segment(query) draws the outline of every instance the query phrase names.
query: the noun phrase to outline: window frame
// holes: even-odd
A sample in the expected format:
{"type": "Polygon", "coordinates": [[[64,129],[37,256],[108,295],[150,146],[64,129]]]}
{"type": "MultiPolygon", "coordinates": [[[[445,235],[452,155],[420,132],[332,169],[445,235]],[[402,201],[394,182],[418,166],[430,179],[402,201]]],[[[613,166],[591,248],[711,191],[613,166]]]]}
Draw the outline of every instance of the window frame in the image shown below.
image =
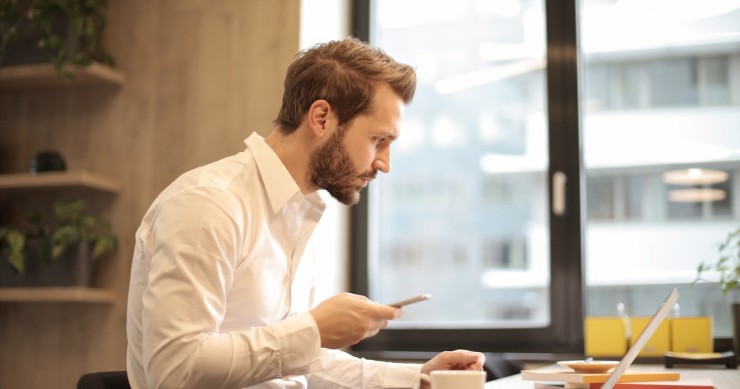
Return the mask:
{"type": "MultiPolygon", "coordinates": [[[[524,352],[583,353],[583,306],[582,293],[584,289],[582,273],[583,254],[582,243],[582,199],[583,177],[581,160],[577,36],[577,0],[557,1],[545,1],[547,53],[547,107],[550,160],[548,170],[548,202],[552,205],[553,174],[562,171],[568,178],[565,183],[565,213],[559,216],[553,214],[551,205],[549,215],[551,266],[550,305],[551,317],[550,326],[540,328],[456,329],[404,329],[388,328],[352,347],[352,350],[364,352],[385,351],[436,351],[463,348],[487,352],[524,352]]],[[[368,270],[368,205],[370,195],[366,190],[357,205],[350,208],[350,291],[364,295],[369,293],[368,270]]],[[[360,0],[353,3],[352,21],[354,36],[364,41],[370,41],[371,15],[371,0],[360,0]]]]}

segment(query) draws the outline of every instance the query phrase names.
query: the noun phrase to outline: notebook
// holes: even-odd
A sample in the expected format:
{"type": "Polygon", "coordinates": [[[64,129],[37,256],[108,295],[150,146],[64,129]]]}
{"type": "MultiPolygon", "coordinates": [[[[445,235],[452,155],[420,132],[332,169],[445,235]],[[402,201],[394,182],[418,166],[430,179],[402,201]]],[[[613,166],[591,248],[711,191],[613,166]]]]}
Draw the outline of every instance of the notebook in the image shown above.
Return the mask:
{"type": "Polygon", "coordinates": [[[678,373],[668,372],[653,372],[625,373],[628,368],[633,362],[662,322],[667,316],[679,298],[678,290],[673,288],[636,340],[625,354],[611,373],[599,374],[580,374],[573,372],[538,370],[528,370],[522,371],[522,379],[531,380],[557,381],[575,383],[603,383],[600,389],[613,389],[615,384],[624,376],[624,380],[628,382],[666,380],[678,380],[678,373]]]}

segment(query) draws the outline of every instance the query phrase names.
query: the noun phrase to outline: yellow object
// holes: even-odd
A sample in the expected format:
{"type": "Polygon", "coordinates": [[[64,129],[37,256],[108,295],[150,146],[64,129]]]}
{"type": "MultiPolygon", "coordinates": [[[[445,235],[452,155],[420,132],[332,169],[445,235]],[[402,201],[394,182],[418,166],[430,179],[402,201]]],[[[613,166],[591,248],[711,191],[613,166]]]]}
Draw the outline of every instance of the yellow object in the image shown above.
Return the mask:
{"type": "Polygon", "coordinates": [[[671,319],[671,350],[675,352],[700,353],[713,353],[712,325],[710,317],[696,317],[680,317],[671,319]]]}
{"type": "MultiPolygon", "coordinates": [[[[658,356],[662,357],[664,353],[670,350],[671,342],[670,327],[670,319],[666,319],[660,324],[655,332],[645,345],[638,355],[639,356],[658,356]]],[[[630,344],[634,343],[650,321],[652,317],[631,317],[630,320],[632,337],[630,344]]]]}
{"type": "Polygon", "coordinates": [[[585,348],[584,352],[586,356],[597,357],[612,356],[621,356],[625,354],[627,349],[626,326],[623,318],[619,317],[602,317],[590,316],[585,318],[584,327],[584,342],[585,348]]]}

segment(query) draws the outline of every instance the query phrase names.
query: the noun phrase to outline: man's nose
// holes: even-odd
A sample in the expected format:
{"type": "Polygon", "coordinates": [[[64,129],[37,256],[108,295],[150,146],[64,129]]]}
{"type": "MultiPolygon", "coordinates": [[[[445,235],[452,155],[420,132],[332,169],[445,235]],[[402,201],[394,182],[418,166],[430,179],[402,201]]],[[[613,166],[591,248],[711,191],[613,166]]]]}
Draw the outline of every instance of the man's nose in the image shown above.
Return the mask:
{"type": "Polygon", "coordinates": [[[380,171],[386,174],[390,172],[391,167],[390,148],[386,148],[386,149],[379,153],[378,154],[373,162],[372,166],[376,171],[380,171]]]}

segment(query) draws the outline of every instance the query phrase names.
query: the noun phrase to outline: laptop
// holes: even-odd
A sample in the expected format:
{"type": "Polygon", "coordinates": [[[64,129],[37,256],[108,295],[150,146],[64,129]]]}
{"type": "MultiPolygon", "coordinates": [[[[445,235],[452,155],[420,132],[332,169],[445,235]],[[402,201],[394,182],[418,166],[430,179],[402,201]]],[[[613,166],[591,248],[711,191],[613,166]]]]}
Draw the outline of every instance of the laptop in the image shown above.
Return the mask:
{"type": "MultiPolygon", "coordinates": [[[[622,358],[614,368],[602,385],[600,389],[612,389],[630,366],[672,309],[677,301],[679,295],[677,289],[673,288],[646,326],[622,358]]],[[[557,382],[564,377],[562,372],[556,372],[532,370],[524,370],[522,373],[522,379],[527,380],[557,382]]],[[[580,381],[569,381],[567,378],[564,387],[569,387],[569,382],[575,383],[580,381]]],[[[572,377],[583,377],[575,373],[572,377]]],[[[553,387],[546,384],[542,387],[553,387]]],[[[561,387],[556,384],[555,387],[561,387]]]]}
{"type": "Polygon", "coordinates": [[[612,389],[617,382],[633,362],[660,325],[667,316],[678,300],[679,294],[676,288],[673,288],[665,300],[651,319],[648,324],[638,337],[601,387],[601,389],[612,389]]]}

